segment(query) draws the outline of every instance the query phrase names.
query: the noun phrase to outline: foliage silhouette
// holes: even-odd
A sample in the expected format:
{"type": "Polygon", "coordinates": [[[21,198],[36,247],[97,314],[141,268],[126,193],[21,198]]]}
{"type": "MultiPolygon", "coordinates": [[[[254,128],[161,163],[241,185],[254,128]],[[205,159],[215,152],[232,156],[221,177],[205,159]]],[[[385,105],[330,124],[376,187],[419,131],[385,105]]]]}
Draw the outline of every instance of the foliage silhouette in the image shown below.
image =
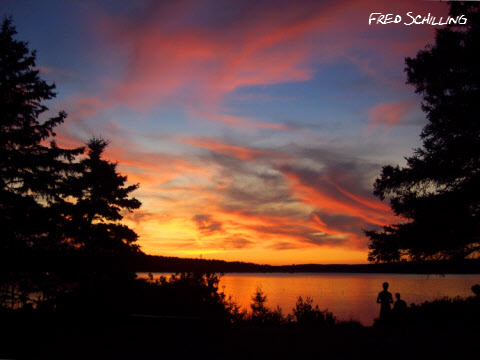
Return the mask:
{"type": "Polygon", "coordinates": [[[264,317],[268,311],[268,309],[265,304],[267,300],[267,298],[264,294],[262,290],[260,284],[252,297],[252,302],[250,306],[252,311],[252,317],[264,317]]]}
{"type": "Polygon", "coordinates": [[[472,290],[477,297],[480,297],[480,285],[478,284],[472,286],[472,290]]]}
{"type": "MultiPolygon", "coordinates": [[[[57,230],[62,218],[52,205],[61,203],[68,194],[68,189],[65,185],[65,179],[75,173],[74,159],[83,152],[83,148],[65,149],[58,147],[54,140],[55,135],[54,128],[62,123],[66,117],[65,111],[44,121],[40,119],[48,109],[43,102],[55,97],[55,84],[48,84],[40,78],[36,65],[36,52],[28,49],[27,43],[15,39],[16,31],[9,17],[2,21],[0,36],[0,227],[2,231],[0,242],[0,254],[3,273],[0,278],[0,298],[8,298],[9,308],[31,308],[33,303],[27,294],[42,291],[43,286],[52,285],[55,281],[52,275],[40,272],[32,272],[27,269],[31,257],[62,252],[67,246],[63,237],[58,235],[57,230]]],[[[49,297],[56,289],[45,289],[44,295],[49,297]]]]}
{"type": "Polygon", "coordinates": [[[259,286],[253,295],[250,306],[251,312],[241,308],[236,302],[219,290],[220,275],[208,273],[178,273],[169,277],[161,276],[155,280],[151,274],[147,278],[137,279],[132,286],[122,297],[127,304],[128,312],[142,316],[174,317],[180,321],[191,322],[198,321],[207,325],[243,327],[281,327],[320,328],[340,326],[360,326],[358,322],[345,322],[337,321],[335,316],[326,310],[320,310],[318,305],[313,306],[310,297],[304,301],[300,296],[293,311],[294,315],[284,315],[279,305],[273,310],[266,306],[267,297],[259,286]]]}
{"type": "Polygon", "coordinates": [[[199,322],[205,325],[226,326],[242,319],[246,315],[231,298],[227,298],[225,294],[219,291],[218,286],[220,279],[220,275],[209,273],[187,273],[176,273],[170,277],[162,276],[156,279],[138,279],[133,282],[133,286],[125,295],[126,307],[129,313],[144,316],[154,316],[163,318],[173,317],[179,321],[184,321],[191,324],[199,322]]]}
{"type": "Polygon", "coordinates": [[[244,308],[240,310],[239,306],[235,304],[233,312],[229,306],[228,311],[230,312],[231,324],[235,326],[264,327],[269,327],[282,328],[286,327],[305,328],[322,328],[345,327],[363,327],[358,321],[338,321],[332,312],[325,310],[320,310],[318,304],[313,307],[313,301],[309,296],[304,300],[299,296],[292,314],[285,315],[282,310],[278,305],[272,310],[266,306],[267,297],[259,285],[251,298],[252,301],[250,305],[251,311],[249,314],[244,308]]]}
{"type": "Polygon", "coordinates": [[[56,223],[56,214],[51,211],[49,205],[61,200],[66,191],[63,181],[73,171],[72,164],[74,157],[82,153],[84,149],[78,148],[70,150],[59,148],[52,139],[55,137],[54,128],[63,122],[66,117],[65,111],[43,122],[39,120],[40,116],[48,110],[44,102],[55,97],[55,84],[48,84],[39,77],[39,72],[35,67],[36,52],[28,50],[27,43],[13,39],[16,31],[9,17],[3,21],[0,33],[0,184],[0,225],[2,229],[2,237],[0,241],[0,248],[3,253],[23,252],[33,249],[39,251],[59,246],[58,239],[52,236],[52,228],[56,223]]]}
{"type": "Polygon", "coordinates": [[[279,306],[274,310],[269,309],[266,305],[267,297],[262,290],[261,286],[258,286],[256,291],[252,297],[252,303],[249,305],[252,311],[247,321],[252,324],[257,325],[270,325],[268,326],[277,325],[275,326],[281,325],[286,322],[286,318],[283,316],[281,308],[279,306]]]}
{"type": "Polygon", "coordinates": [[[78,162],[81,170],[80,175],[69,179],[69,184],[72,190],[72,197],[74,201],[70,204],[70,232],[69,237],[75,246],[79,247],[88,254],[97,255],[103,254],[112,255],[117,255],[131,251],[137,252],[138,246],[134,244],[138,238],[135,232],[119,222],[123,219],[123,211],[130,212],[140,207],[141,203],[136,198],[129,198],[129,194],[138,188],[138,184],[125,186],[128,177],[120,175],[117,171],[117,164],[103,159],[103,154],[109,143],[103,139],[93,138],[87,143],[87,157],[78,162]]]}
{"type": "Polygon", "coordinates": [[[313,300],[308,296],[304,301],[300,295],[297,300],[296,306],[293,310],[294,317],[296,318],[296,322],[298,326],[307,327],[334,327],[336,323],[336,319],[334,315],[326,310],[320,310],[318,305],[313,306],[313,300]]]}
{"type": "Polygon", "coordinates": [[[428,122],[421,132],[422,147],[414,150],[414,155],[406,158],[408,164],[404,167],[385,166],[374,185],[374,194],[382,200],[389,196],[392,210],[403,222],[386,226],[380,231],[373,230],[365,231],[370,240],[368,260],[375,262],[387,262],[403,260],[446,259],[461,259],[478,256],[480,248],[480,123],[476,119],[480,111],[479,88],[480,71],[478,65],[480,61],[480,15],[478,3],[451,2],[450,15],[454,16],[462,14],[469,19],[466,25],[450,25],[436,29],[435,43],[418,52],[415,58],[406,58],[407,83],[415,87],[415,92],[423,96],[422,108],[426,115],[428,122]]]}
{"type": "Polygon", "coordinates": [[[108,142],[102,139],[92,138],[87,144],[87,155],[83,156],[85,148],[63,149],[56,145],[54,128],[62,123],[66,117],[65,111],[47,120],[41,120],[48,109],[43,103],[55,97],[55,84],[48,84],[41,79],[35,63],[36,52],[28,49],[27,42],[15,40],[16,31],[9,17],[3,21],[0,33],[0,225],[2,232],[0,243],[0,306],[4,309],[33,309],[54,310],[57,306],[66,307],[67,302],[78,306],[81,298],[92,304],[104,294],[110,293],[104,300],[108,302],[122,287],[121,280],[131,281],[136,273],[130,265],[134,260],[132,256],[138,254],[137,237],[134,231],[121,223],[125,211],[131,211],[140,207],[140,202],[129,196],[139,185],[125,186],[127,178],[117,172],[117,164],[109,162],[102,157],[108,142]]]}

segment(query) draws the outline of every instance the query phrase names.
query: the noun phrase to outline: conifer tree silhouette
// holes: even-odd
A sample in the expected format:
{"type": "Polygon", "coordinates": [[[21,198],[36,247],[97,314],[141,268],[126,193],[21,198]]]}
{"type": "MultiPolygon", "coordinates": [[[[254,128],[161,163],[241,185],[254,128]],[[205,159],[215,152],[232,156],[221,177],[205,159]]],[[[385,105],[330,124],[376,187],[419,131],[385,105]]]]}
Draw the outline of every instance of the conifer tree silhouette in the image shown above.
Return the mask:
{"type": "Polygon", "coordinates": [[[87,157],[80,161],[79,165],[82,170],[79,176],[71,179],[74,200],[72,207],[72,232],[71,236],[74,243],[86,253],[92,255],[120,255],[139,250],[135,243],[138,238],[137,234],[128,227],[120,222],[123,218],[123,212],[138,209],[142,204],[135,198],[129,197],[131,192],[138,188],[138,184],[126,186],[127,177],[118,173],[116,164],[104,159],[104,152],[110,142],[100,138],[92,138],[87,144],[87,157]]]}
{"type": "Polygon", "coordinates": [[[71,161],[84,151],[81,147],[69,150],[58,147],[54,140],[54,128],[63,122],[67,113],[61,112],[45,121],[40,121],[39,117],[49,109],[43,103],[55,97],[55,84],[48,84],[40,78],[36,65],[36,52],[28,49],[27,43],[14,38],[16,31],[10,18],[6,18],[2,24],[0,34],[0,227],[2,234],[0,241],[0,251],[10,253],[32,249],[42,250],[57,246],[55,237],[50,232],[52,223],[56,222],[49,206],[58,201],[65,195],[64,180],[73,170],[71,161]]]}
{"type": "Polygon", "coordinates": [[[406,221],[384,227],[382,231],[370,230],[365,232],[370,239],[369,261],[386,262],[403,260],[446,259],[462,259],[480,255],[480,123],[477,118],[480,111],[480,15],[478,3],[451,2],[450,12],[451,16],[464,15],[468,20],[466,25],[453,24],[437,29],[435,43],[418,52],[416,58],[406,58],[407,83],[415,86],[415,92],[423,96],[422,106],[428,121],[421,134],[423,146],[414,150],[414,155],[406,158],[408,164],[402,168],[398,166],[385,166],[374,185],[374,194],[381,199],[390,198],[392,211],[406,221]]]}

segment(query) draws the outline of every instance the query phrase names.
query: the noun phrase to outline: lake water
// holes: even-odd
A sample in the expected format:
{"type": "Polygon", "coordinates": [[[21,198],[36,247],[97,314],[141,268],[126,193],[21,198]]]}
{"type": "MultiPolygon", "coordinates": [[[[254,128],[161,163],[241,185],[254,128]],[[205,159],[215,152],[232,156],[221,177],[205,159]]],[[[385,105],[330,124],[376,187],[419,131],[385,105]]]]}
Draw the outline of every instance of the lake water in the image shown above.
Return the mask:
{"type": "MultiPolygon", "coordinates": [[[[377,294],[382,290],[382,283],[386,281],[390,284],[389,289],[393,296],[397,292],[401,293],[401,298],[406,301],[408,305],[412,303],[419,304],[423,302],[446,297],[468,297],[474,295],[470,288],[476,284],[480,284],[480,274],[468,275],[448,274],[444,276],[436,275],[333,273],[228,273],[221,277],[219,289],[229,295],[243,308],[250,310],[251,298],[259,285],[267,298],[267,307],[274,309],[278,304],[282,309],[284,314],[291,314],[299,295],[304,299],[308,296],[313,299],[313,304],[318,304],[320,309],[330,311],[340,320],[359,320],[363,325],[370,326],[379,313],[380,305],[376,303],[377,294]]],[[[162,275],[171,275],[163,273],[153,273],[155,279],[162,275]]],[[[146,277],[146,273],[140,273],[138,277],[146,277]]]]}

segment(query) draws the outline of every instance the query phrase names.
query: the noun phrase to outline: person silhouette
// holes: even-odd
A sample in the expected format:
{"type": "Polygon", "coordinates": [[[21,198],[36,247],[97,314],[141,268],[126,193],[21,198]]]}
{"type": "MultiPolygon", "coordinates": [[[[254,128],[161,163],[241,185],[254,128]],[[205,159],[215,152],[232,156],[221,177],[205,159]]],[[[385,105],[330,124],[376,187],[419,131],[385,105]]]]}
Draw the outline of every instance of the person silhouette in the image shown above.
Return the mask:
{"type": "Polygon", "coordinates": [[[400,293],[395,293],[395,298],[397,299],[394,304],[392,312],[395,323],[397,326],[401,326],[405,324],[406,323],[406,319],[405,317],[407,309],[407,305],[405,301],[400,298],[400,293]]]}
{"type": "Polygon", "coordinates": [[[396,293],[395,296],[396,300],[397,299],[394,304],[393,311],[398,315],[404,314],[406,312],[407,306],[406,302],[400,298],[400,293],[396,293]]]}
{"type": "Polygon", "coordinates": [[[388,320],[390,316],[391,310],[391,304],[393,303],[393,299],[392,295],[388,290],[389,285],[388,282],[384,282],[382,286],[384,290],[379,293],[377,299],[377,303],[381,303],[380,314],[380,321],[384,322],[388,320]]]}

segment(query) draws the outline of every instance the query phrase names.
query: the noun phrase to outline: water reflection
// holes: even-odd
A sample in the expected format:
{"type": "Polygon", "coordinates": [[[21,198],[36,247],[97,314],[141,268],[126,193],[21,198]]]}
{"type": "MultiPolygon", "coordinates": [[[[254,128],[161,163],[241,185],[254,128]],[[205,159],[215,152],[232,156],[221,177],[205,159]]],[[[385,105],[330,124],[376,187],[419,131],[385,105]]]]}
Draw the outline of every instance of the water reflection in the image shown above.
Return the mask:
{"type": "MultiPolygon", "coordinates": [[[[473,295],[471,287],[476,284],[480,283],[480,275],[444,275],[378,274],[327,273],[317,274],[306,273],[292,274],[272,273],[266,274],[250,273],[229,273],[222,277],[220,283],[220,289],[232,296],[237,303],[244,308],[250,310],[251,297],[259,285],[267,296],[267,306],[273,309],[279,304],[285,314],[291,314],[298,296],[311,297],[322,310],[327,309],[341,320],[357,320],[367,326],[372,325],[374,318],[378,317],[380,309],[376,301],[377,295],[382,289],[382,283],[388,281],[390,285],[389,289],[393,293],[401,293],[403,299],[409,304],[414,303],[419,304],[423,302],[446,297],[468,297],[473,295]]],[[[170,275],[163,273],[154,273],[154,278],[164,275],[170,275]]],[[[142,273],[138,275],[146,278],[146,273],[142,273]]]]}

